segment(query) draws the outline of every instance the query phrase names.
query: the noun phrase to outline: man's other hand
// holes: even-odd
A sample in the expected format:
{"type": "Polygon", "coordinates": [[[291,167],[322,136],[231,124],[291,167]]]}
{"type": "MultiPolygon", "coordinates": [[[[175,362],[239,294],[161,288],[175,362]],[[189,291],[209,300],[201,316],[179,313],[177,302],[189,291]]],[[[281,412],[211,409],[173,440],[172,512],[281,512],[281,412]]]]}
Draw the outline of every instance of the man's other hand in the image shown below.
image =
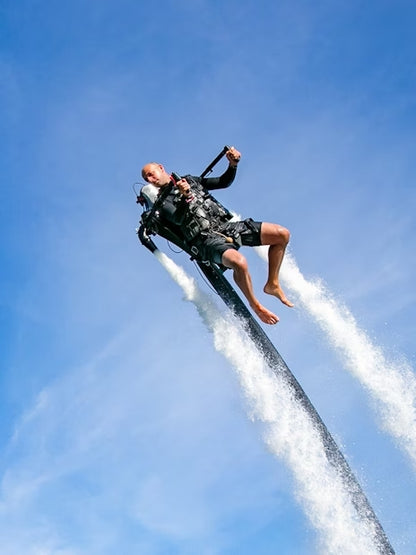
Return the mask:
{"type": "Polygon", "coordinates": [[[238,163],[241,157],[241,153],[236,149],[234,147],[230,147],[230,149],[226,152],[226,156],[230,164],[230,166],[235,167],[238,163]]]}

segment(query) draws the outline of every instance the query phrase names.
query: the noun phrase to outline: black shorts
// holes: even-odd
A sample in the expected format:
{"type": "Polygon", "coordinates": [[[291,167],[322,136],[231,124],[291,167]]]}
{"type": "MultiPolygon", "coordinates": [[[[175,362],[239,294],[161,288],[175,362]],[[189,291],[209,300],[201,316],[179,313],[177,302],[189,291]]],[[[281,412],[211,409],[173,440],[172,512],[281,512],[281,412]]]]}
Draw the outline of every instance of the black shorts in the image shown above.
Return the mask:
{"type": "Polygon", "coordinates": [[[261,222],[255,222],[250,218],[243,221],[231,222],[225,224],[216,231],[212,231],[205,235],[202,241],[196,244],[198,251],[198,258],[211,261],[218,264],[222,264],[222,257],[224,252],[229,249],[233,249],[238,250],[241,245],[248,246],[261,246],[261,222]],[[233,238],[232,243],[227,238],[233,238]]]}

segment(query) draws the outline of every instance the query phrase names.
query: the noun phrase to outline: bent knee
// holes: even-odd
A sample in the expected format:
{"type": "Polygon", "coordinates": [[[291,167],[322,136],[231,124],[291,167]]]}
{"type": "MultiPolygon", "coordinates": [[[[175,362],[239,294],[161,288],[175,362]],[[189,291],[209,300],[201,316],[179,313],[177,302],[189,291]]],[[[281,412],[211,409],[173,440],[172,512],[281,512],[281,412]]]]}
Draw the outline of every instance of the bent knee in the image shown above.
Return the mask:
{"type": "Polygon", "coordinates": [[[262,244],[267,244],[271,245],[278,244],[282,244],[286,245],[290,239],[290,231],[286,228],[278,224],[263,224],[261,234],[261,238],[262,244]]]}
{"type": "Polygon", "coordinates": [[[287,228],[283,227],[280,226],[280,231],[282,239],[287,243],[289,242],[290,238],[290,232],[287,228]]]}
{"type": "Polygon", "coordinates": [[[245,258],[239,251],[232,249],[228,249],[223,253],[222,260],[223,265],[227,267],[232,269],[247,270],[248,266],[247,262],[245,258]]]}

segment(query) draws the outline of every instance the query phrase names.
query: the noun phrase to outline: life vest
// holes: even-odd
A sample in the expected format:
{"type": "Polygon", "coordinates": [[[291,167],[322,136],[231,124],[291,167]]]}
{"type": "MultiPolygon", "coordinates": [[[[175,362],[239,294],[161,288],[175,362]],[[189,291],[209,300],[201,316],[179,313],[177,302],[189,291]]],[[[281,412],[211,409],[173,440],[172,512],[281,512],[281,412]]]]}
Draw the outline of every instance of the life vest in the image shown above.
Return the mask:
{"type": "Polygon", "coordinates": [[[190,175],[184,177],[191,186],[191,194],[189,199],[187,199],[188,209],[185,214],[182,230],[183,233],[189,241],[192,241],[198,236],[218,229],[232,218],[231,213],[204,188],[200,182],[190,175]]]}
{"type": "Polygon", "coordinates": [[[231,213],[204,188],[201,183],[192,176],[186,174],[185,178],[191,186],[191,196],[186,200],[173,183],[159,190],[158,196],[154,198],[154,191],[155,187],[146,185],[140,193],[146,198],[146,204],[150,209],[143,214],[142,221],[150,233],[161,233],[161,228],[167,227],[182,237],[188,243],[194,242],[198,237],[202,237],[210,231],[218,229],[232,218],[231,213]]]}

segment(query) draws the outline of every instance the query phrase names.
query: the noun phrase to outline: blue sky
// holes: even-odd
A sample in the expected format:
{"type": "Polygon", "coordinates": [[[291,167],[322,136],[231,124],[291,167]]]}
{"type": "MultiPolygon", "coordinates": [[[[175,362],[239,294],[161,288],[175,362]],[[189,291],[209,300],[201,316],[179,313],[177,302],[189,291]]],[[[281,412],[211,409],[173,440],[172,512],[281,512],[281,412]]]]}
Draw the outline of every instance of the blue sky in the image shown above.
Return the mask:
{"type": "MultiPolygon", "coordinates": [[[[317,534],[297,500],[290,470],[266,450],[256,423],[251,422],[234,370],[213,348],[212,339],[195,311],[159,264],[139,245],[134,231],[139,217],[132,188],[144,163],[157,159],[177,173],[199,173],[225,144],[235,144],[243,156],[235,185],[218,195],[221,201],[241,214],[286,225],[292,233],[290,250],[306,278],[320,277],[335,297],[346,304],[372,340],[393,360],[405,358],[414,369],[415,305],[415,66],[414,31],[416,12],[412,2],[307,1],[273,2],[184,0],[152,2],[99,0],[65,2],[23,1],[0,3],[1,247],[1,309],[0,438],[1,455],[0,538],[5,554],[94,554],[308,554],[317,552],[317,534]]],[[[414,518],[416,475],[408,457],[380,427],[370,396],[349,373],[320,330],[300,307],[290,310],[258,295],[282,320],[269,334],[343,449],[398,553],[411,554],[416,541],[414,518]]],[[[257,292],[263,289],[265,263],[246,250],[257,292]]],[[[185,256],[171,254],[190,274],[197,275],[185,256]]]]}

